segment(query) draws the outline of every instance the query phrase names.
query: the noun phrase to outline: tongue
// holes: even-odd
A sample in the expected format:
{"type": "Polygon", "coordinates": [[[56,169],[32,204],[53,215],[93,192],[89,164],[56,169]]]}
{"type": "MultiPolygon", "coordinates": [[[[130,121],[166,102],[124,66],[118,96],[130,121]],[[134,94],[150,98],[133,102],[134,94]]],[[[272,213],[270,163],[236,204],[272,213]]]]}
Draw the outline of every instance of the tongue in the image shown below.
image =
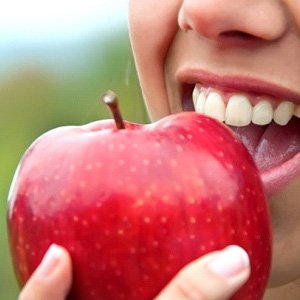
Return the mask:
{"type": "Polygon", "coordinates": [[[294,118],[285,126],[280,126],[274,123],[267,126],[259,126],[252,124],[245,127],[230,127],[238,136],[248,149],[248,150],[253,157],[261,173],[271,169],[280,165],[287,161],[297,154],[300,150],[300,119],[294,118]]]}

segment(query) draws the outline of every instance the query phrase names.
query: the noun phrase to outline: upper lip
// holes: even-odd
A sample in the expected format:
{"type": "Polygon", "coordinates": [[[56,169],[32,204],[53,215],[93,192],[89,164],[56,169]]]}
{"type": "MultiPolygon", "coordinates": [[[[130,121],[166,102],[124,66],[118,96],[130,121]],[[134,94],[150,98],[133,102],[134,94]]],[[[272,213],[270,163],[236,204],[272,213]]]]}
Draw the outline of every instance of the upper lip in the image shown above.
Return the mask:
{"type": "Polygon", "coordinates": [[[214,87],[225,90],[252,93],[259,95],[263,95],[271,97],[276,99],[281,100],[291,101],[297,104],[300,104],[300,94],[285,87],[263,80],[255,78],[248,76],[234,75],[229,75],[223,76],[203,70],[191,68],[186,68],[179,70],[176,74],[176,80],[183,84],[194,84],[199,83],[205,85],[214,87]]]}

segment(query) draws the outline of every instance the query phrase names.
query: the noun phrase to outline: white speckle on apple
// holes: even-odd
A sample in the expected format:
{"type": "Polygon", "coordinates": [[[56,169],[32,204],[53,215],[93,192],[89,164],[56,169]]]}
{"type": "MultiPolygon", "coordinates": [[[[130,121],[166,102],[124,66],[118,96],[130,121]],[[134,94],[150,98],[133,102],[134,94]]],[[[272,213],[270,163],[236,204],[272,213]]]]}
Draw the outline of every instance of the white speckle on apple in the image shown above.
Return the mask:
{"type": "Polygon", "coordinates": [[[192,234],[188,237],[192,240],[195,240],[196,236],[195,234],[192,234]]]}
{"type": "Polygon", "coordinates": [[[103,166],[102,162],[98,162],[100,161],[96,162],[96,166],[97,168],[101,168],[103,166]]]}
{"type": "Polygon", "coordinates": [[[105,236],[107,236],[107,237],[111,235],[110,229],[109,231],[108,229],[104,231],[105,236]]]}
{"type": "Polygon", "coordinates": [[[162,198],[163,202],[165,202],[165,203],[169,202],[170,198],[169,200],[169,196],[165,195],[163,195],[162,198]]]}
{"type": "Polygon", "coordinates": [[[160,221],[161,219],[161,223],[163,223],[163,224],[167,223],[167,218],[165,217],[161,217],[160,221]]]}
{"type": "Polygon", "coordinates": [[[125,149],[125,145],[123,144],[119,144],[119,150],[122,151],[125,149]]]}
{"type": "Polygon", "coordinates": [[[157,159],[156,162],[157,165],[162,165],[162,160],[161,159],[157,159]]]}
{"type": "Polygon", "coordinates": [[[212,221],[211,217],[207,217],[205,221],[206,221],[206,223],[210,224],[212,221]]]}
{"type": "Polygon", "coordinates": [[[155,184],[151,184],[150,187],[151,190],[153,191],[157,191],[157,185],[155,184]]]}
{"type": "Polygon", "coordinates": [[[195,224],[197,220],[196,219],[195,217],[191,217],[190,219],[190,223],[193,224],[195,224]]]}
{"type": "Polygon", "coordinates": [[[75,223],[79,221],[79,217],[76,215],[74,215],[73,218],[73,220],[75,223]]]}
{"type": "Polygon", "coordinates": [[[71,197],[67,197],[65,200],[66,205],[67,204],[70,204],[71,202],[71,197]]]}
{"type": "Polygon", "coordinates": [[[210,246],[214,247],[215,245],[215,243],[212,239],[209,244],[210,244],[210,246]]]}
{"type": "Polygon", "coordinates": [[[79,185],[81,188],[85,188],[86,186],[86,181],[82,180],[79,182],[79,185]]]}
{"type": "Polygon", "coordinates": [[[55,236],[58,236],[59,234],[59,230],[54,230],[54,232],[53,232],[55,236]]]}
{"type": "Polygon", "coordinates": [[[117,178],[117,185],[122,186],[126,185],[125,184],[123,179],[121,178],[117,178]]]}
{"type": "Polygon", "coordinates": [[[221,205],[223,204],[219,202],[217,205],[217,208],[219,212],[222,212],[224,209],[223,205],[221,205]]]}
{"type": "Polygon", "coordinates": [[[103,204],[101,203],[103,202],[98,201],[96,204],[97,209],[98,208],[101,208],[103,204]]]}
{"type": "Polygon", "coordinates": [[[141,198],[137,199],[137,200],[134,206],[137,207],[142,207],[143,206],[145,202],[144,199],[141,198]]]}
{"type": "Polygon", "coordinates": [[[182,151],[183,153],[183,147],[182,146],[178,144],[177,146],[176,144],[176,148],[177,152],[181,153],[182,151]]]}
{"type": "Polygon", "coordinates": [[[182,134],[180,134],[179,137],[180,140],[184,141],[185,140],[185,136],[182,134]]]}
{"type": "Polygon", "coordinates": [[[206,251],[206,246],[205,245],[201,245],[200,248],[200,249],[202,252],[206,251]]]}
{"type": "Polygon", "coordinates": [[[131,166],[129,170],[130,170],[131,173],[135,173],[137,170],[137,168],[133,166],[131,166]]]}
{"type": "Polygon", "coordinates": [[[148,198],[150,198],[152,196],[152,192],[150,190],[146,190],[145,192],[145,196],[148,198]]]}
{"type": "Polygon", "coordinates": [[[176,166],[177,168],[177,161],[175,159],[171,159],[170,162],[171,167],[175,168],[176,166]]]}
{"type": "Polygon", "coordinates": [[[115,259],[111,259],[109,263],[110,266],[114,268],[118,266],[118,264],[116,260],[115,259]]]}
{"type": "Polygon", "coordinates": [[[83,226],[86,227],[88,226],[88,221],[87,220],[83,220],[82,223],[83,226]]]}
{"type": "Polygon", "coordinates": [[[35,251],[31,251],[31,253],[30,253],[32,257],[35,257],[36,256],[36,252],[35,251]]]}
{"type": "Polygon", "coordinates": [[[148,224],[152,221],[151,220],[150,217],[145,217],[144,220],[145,223],[148,224]]]}
{"type": "Polygon", "coordinates": [[[226,166],[228,170],[232,171],[234,168],[234,166],[232,164],[228,163],[227,162],[226,166]]]}
{"type": "Polygon", "coordinates": [[[140,253],[142,254],[146,254],[147,253],[147,249],[143,247],[140,248],[140,253]]]}
{"type": "Polygon", "coordinates": [[[187,139],[192,140],[193,139],[193,135],[192,134],[188,134],[187,137],[187,139]]]}
{"type": "Polygon", "coordinates": [[[175,187],[175,191],[177,192],[181,192],[182,190],[182,186],[178,184],[176,184],[175,187]]]}
{"type": "Polygon", "coordinates": [[[137,250],[136,252],[136,248],[132,247],[129,249],[130,254],[136,254],[137,250]]]}
{"type": "Polygon", "coordinates": [[[218,137],[218,138],[220,142],[224,142],[224,138],[221,136],[218,137]]]}
{"type": "Polygon", "coordinates": [[[69,169],[72,173],[75,169],[75,166],[76,165],[72,164],[69,166],[69,169]]]}
{"type": "Polygon", "coordinates": [[[161,146],[160,142],[155,142],[155,144],[154,144],[156,148],[160,148],[161,146]]]}
{"type": "Polygon", "coordinates": [[[152,243],[153,247],[157,247],[159,245],[158,241],[154,240],[152,243]]]}
{"type": "Polygon", "coordinates": [[[196,203],[196,199],[193,197],[189,197],[188,199],[188,203],[191,204],[195,204],[196,203]]]}
{"type": "Polygon", "coordinates": [[[21,225],[24,221],[24,218],[21,216],[19,216],[18,221],[21,225]]]}
{"type": "Polygon", "coordinates": [[[122,236],[124,234],[124,230],[123,229],[119,229],[117,233],[118,233],[118,235],[122,236]]]}
{"type": "Polygon", "coordinates": [[[125,163],[126,162],[122,159],[121,158],[118,162],[120,166],[123,166],[125,163]]]}
{"type": "Polygon", "coordinates": [[[218,155],[220,158],[224,157],[224,152],[223,151],[219,151],[218,154],[218,155]]]}
{"type": "Polygon", "coordinates": [[[144,274],[143,277],[143,281],[149,281],[150,279],[150,277],[146,274],[144,274]]]}
{"type": "Polygon", "coordinates": [[[143,165],[148,166],[150,163],[151,162],[147,159],[144,159],[143,161],[143,165]]]}
{"type": "Polygon", "coordinates": [[[122,219],[123,222],[128,222],[128,220],[129,220],[127,216],[123,216],[122,219]]]}
{"type": "Polygon", "coordinates": [[[91,171],[93,167],[92,168],[92,164],[87,164],[86,166],[86,170],[89,171],[91,171]]]}
{"type": "Polygon", "coordinates": [[[27,242],[25,245],[25,249],[28,250],[30,249],[30,246],[27,242]]]}

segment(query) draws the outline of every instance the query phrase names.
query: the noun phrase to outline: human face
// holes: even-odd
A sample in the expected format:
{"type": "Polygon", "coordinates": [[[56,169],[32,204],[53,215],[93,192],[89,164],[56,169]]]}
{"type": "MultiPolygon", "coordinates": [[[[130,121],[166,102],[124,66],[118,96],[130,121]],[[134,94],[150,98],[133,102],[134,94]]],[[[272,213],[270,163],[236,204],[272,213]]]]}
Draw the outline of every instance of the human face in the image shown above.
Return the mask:
{"type": "Polygon", "coordinates": [[[193,108],[192,101],[192,93],[196,83],[202,92],[201,96],[210,97],[222,104],[211,103],[214,112],[219,109],[218,119],[224,117],[222,106],[226,105],[231,96],[243,95],[236,98],[243,103],[236,114],[227,113],[227,122],[238,126],[233,128],[248,145],[260,169],[268,197],[272,219],[274,244],[273,265],[271,274],[270,285],[280,285],[300,279],[300,218],[300,160],[299,156],[300,140],[299,119],[295,118],[283,127],[290,117],[289,112],[294,109],[294,104],[300,104],[300,0],[163,0],[129,0],[129,24],[131,41],[142,90],[151,120],[157,120],[166,115],[193,108]],[[233,117],[248,111],[243,122],[253,115],[252,106],[265,99],[262,111],[264,116],[255,114],[260,123],[275,115],[277,126],[274,122],[265,126],[242,123],[237,125],[233,117]],[[273,112],[279,105],[286,108],[281,111],[273,112]],[[217,97],[213,97],[213,91],[217,93],[217,97]],[[292,102],[283,104],[284,100],[292,102]]]}

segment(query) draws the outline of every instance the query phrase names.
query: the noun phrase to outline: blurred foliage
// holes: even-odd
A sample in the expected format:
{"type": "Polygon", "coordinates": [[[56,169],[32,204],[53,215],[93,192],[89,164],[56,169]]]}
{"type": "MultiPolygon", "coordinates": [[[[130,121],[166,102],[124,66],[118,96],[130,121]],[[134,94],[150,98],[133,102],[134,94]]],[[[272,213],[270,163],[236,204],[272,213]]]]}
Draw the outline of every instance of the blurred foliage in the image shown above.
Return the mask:
{"type": "Polygon", "coordinates": [[[63,72],[54,72],[57,63],[57,69],[61,69],[61,60],[70,55],[70,49],[61,52],[61,56],[56,56],[56,60],[51,60],[51,68],[30,62],[21,65],[8,75],[0,79],[0,102],[1,106],[0,113],[0,299],[12,300],[17,298],[18,289],[12,268],[7,239],[6,223],[7,197],[13,174],[22,155],[26,149],[39,135],[48,130],[63,125],[84,124],[97,119],[111,118],[107,108],[99,104],[99,97],[108,89],[113,89],[119,96],[121,109],[125,119],[143,123],[148,122],[137,79],[128,38],[127,32],[120,30],[119,32],[115,32],[108,37],[89,41],[80,54],[72,56],[72,68],[63,72]]]}

